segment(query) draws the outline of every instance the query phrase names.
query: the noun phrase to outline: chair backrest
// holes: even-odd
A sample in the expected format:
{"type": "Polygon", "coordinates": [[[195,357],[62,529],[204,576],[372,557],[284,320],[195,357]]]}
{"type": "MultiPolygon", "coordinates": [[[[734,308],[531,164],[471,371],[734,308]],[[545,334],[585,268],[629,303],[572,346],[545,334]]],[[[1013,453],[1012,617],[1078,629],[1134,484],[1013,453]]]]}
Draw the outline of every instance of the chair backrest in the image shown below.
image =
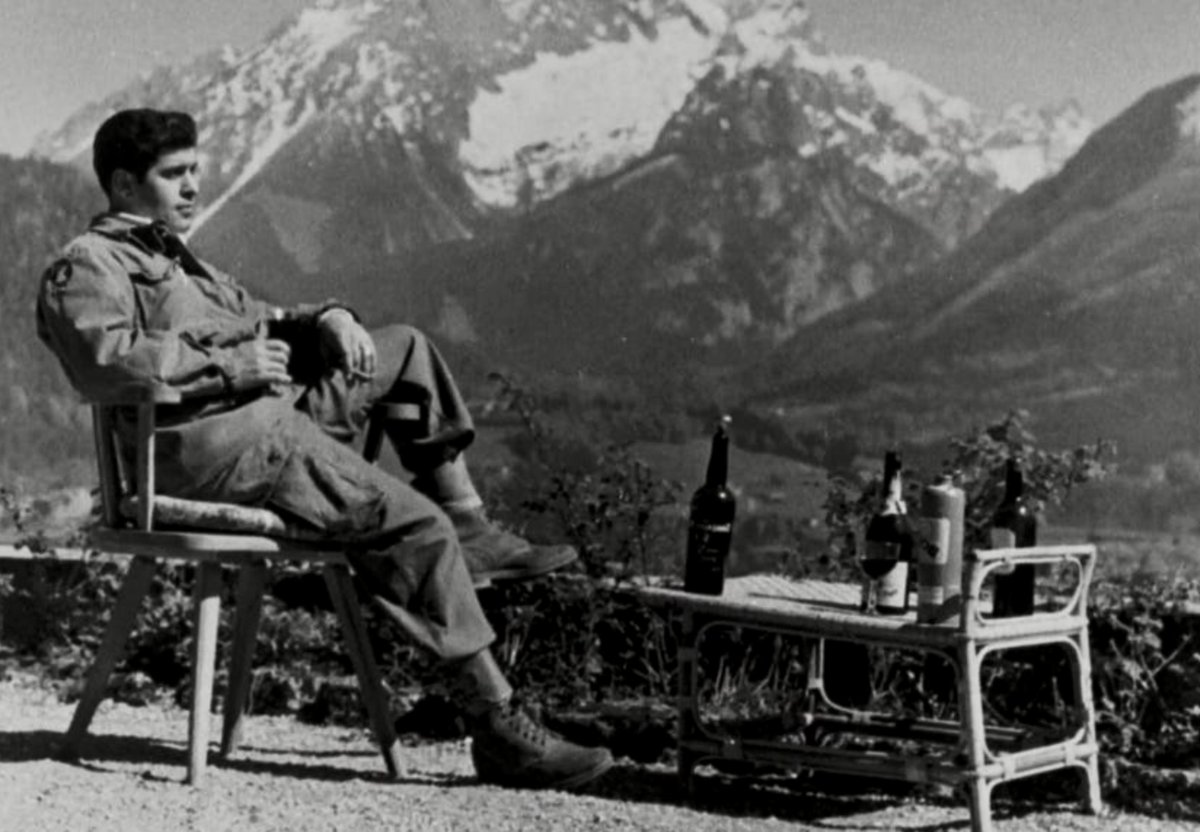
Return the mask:
{"type": "Polygon", "coordinates": [[[157,403],[179,401],[178,393],[168,388],[140,391],[121,402],[92,402],[94,441],[96,452],[102,507],[102,520],[107,527],[116,529],[128,526],[127,514],[121,508],[132,499],[135,506],[133,527],[146,531],[152,530],[155,499],[155,435],[157,403]],[[120,451],[117,436],[118,409],[122,405],[136,407],[136,458],[131,471],[120,451]]]}
{"type": "Polygon", "coordinates": [[[104,524],[110,528],[118,528],[122,523],[120,502],[125,492],[113,428],[113,409],[109,406],[94,403],[91,407],[92,413],[92,422],[100,491],[101,507],[101,514],[104,524]]]}

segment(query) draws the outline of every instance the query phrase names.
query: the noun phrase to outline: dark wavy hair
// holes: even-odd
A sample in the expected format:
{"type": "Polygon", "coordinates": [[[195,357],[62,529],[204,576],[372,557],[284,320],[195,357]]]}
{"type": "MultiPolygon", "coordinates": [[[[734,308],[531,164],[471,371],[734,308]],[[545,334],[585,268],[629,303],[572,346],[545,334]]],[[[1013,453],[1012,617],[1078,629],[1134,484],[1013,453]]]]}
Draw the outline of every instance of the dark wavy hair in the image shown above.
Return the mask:
{"type": "Polygon", "coordinates": [[[186,113],[141,108],[122,110],[109,117],[97,130],[93,143],[93,169],[105,194],[111,195],[111,180],[114,172],[119,169],[128,171],[141,181],[162,154],[194,147],[197,143],[197,131],[194,119],[186,113]]]}

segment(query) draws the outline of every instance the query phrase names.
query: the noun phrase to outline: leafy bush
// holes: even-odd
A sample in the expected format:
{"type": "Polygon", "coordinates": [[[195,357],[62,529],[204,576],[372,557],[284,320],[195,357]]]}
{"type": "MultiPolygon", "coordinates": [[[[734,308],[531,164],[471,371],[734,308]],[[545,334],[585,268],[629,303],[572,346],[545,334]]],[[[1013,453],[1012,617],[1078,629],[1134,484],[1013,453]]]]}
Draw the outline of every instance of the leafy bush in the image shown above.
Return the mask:
{"type": "Polygon", "coordinates": [[[673,680],[673,650],[664,622],[647,610],[628,591],[630,580],[640,576],[668,572],[676,568],[677,554],[669,550],[663,524],[654,522],[656,515],[677,503],[681,486],[661,478],[631,453],[629,444],[607,444],[597,451],[595,438],[574,434],[548,421],[536,397],[507,376],[493,374],[497,387],[496,406],[516,415],[523,429],[509,441],[517,461],[516,470],[506,484],[487,493],[491,513],[538,540],[568,542],[579,550],[587,580],[553,579],[534,585],[499,587],[484,596],[485,607],[499,636],[495,649],[519,690],[557,702],[580,702],[625,693],[666,695],[673,680]]]}
{"type": "MultiPolygon", "coordinates": [[[[94,564],[58,561],[54,556],[54,548],[59,542],[51,540],[32,524],[28,505],[13,488],[0,486],[0,511],[5,519],[4,525],[12,530],[18,547],[26,548],[34,558],[10,574],[0,576],[0,635],[20,653],[35,656],[60,673],[68,673],[77,663],[79,649],[96,645],[101,634],[94,611],[112,602],[119,584],[119,567],[115,564],[94,564]],[[57,650],[62,646],[73,647],[67,654],[57,650]]],[[[60,542],[65,546],[79,546],[83,541],[79,534],[60,542]]]]}
{"type": "MultiPolygon", "coordinates": [[[[1006,461],[1011,458],[1019,460],[1023,469],[1026,495],[1039,513],[1048,506],[1060,507],[1077,486],[1103,479],[1111,469],[1107,460],[1115,455],[1115,446],[1104,439],[1072,450],[1052,452],[1039,448],[1028,426],[1028,413],[1017,410],[991,424],[950,441],[951,458],[944,463],[942,473],[949,474],[965,493],[965,537],[967,547],[987,547],[989,523],[1003,496],[1006,461]]],[[[829,572],[840,579],[856,572],[854,564],[859,536],[877,505],[882,484],[878,475],[865,475],[856,482],[845,476],[832,476],[824,508],[830,554],[829,572]]],[[[921,489],[932,477],[923,482],[920,471],[906,470],[904,476],[905,497],[911,514],[919,508],[921,489]]]]}
{"type": "Polygon", "coordinates": [[[573,434],[551,424],[543,415],[536,397],[507,376],[492,374],[499,387],[495,405],[519,416],[523,431],[508,441],[519,462],[507,485],[488,494],[494,514],[521,528],[540,527],[541,535],[571,543],[578,549],[589,576],[624,580],[639,574],[653,574],[672,567],[673,554],[664,553],[661,526],[652,522],[657,513],[677,502],[681,486],[656,476],[648,466],[632,454],[629,444],[600,444],[595,437],[573,434]]]}
{"type": "Polygon", "coordinates": [[[1137,761],[1159,765],[1196,767],[1200,761],[1200,617],[1187,611],[1200,597],[1200,580],[1180,581],[1169,584],[1148,580],[1133,581],[1102,581],[1094,587],[1090,627],[1093,679],[1101,737],[1106,750],[1137,761]]]}

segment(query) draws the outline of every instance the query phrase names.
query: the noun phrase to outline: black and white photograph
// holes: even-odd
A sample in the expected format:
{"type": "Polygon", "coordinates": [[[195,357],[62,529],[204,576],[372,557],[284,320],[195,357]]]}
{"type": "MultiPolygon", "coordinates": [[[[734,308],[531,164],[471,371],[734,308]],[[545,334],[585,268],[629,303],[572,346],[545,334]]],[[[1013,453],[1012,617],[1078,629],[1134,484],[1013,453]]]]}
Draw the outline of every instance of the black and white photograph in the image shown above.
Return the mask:
{"type": "Polygon", "coordinates": [[[0,13],[0,830],[389,830],[509,832],[842,830],[1163,832],[1200,828],[1200,2],[1176,0],[4,0],[0,13]]]}

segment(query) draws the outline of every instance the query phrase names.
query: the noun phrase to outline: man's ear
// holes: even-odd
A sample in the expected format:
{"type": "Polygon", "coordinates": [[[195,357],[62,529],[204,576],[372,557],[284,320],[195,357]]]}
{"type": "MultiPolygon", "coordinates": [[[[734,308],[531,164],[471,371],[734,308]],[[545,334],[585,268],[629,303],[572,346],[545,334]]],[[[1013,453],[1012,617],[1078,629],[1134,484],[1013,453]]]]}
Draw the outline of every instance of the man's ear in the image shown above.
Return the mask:
{"type": "Polygon", "coordinates": [[[129,200],[133,195],[137,179],[131,172],[124,169],[119,168],[113,171],[110,181],[110,192],[113,198],[119,198],[123,200],[129,200]]]}

